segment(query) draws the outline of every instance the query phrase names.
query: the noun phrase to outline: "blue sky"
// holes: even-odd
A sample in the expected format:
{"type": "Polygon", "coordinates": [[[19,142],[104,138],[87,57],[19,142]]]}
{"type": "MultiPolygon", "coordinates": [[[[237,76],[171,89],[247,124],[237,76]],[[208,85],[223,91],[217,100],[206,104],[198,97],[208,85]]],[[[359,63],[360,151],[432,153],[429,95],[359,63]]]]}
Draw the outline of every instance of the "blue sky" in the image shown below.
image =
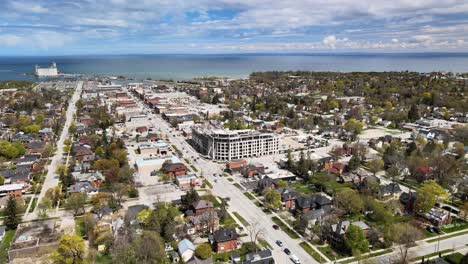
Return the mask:
{"type": "Polygon", "coordinates": [[[322,52],[468,52],[468,0],[363,0],[357,1],[341,0],[150,0],[0,0],[0,55],[46,55],[156,53],[195,53],[322,52]]]}

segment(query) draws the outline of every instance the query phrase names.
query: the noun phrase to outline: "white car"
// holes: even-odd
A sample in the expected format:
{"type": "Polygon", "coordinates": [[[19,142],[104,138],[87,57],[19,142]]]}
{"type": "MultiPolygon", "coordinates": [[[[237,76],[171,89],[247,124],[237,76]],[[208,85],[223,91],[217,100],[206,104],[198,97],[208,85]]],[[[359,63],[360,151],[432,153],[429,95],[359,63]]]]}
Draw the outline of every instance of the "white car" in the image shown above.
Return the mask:
{"type": "Polygon", "coordinates": [[[294,255],[291,255],[291,261],[292,259],[293,263],[298,264],[300,264],[300,261],[298,257],[294,255]]]}

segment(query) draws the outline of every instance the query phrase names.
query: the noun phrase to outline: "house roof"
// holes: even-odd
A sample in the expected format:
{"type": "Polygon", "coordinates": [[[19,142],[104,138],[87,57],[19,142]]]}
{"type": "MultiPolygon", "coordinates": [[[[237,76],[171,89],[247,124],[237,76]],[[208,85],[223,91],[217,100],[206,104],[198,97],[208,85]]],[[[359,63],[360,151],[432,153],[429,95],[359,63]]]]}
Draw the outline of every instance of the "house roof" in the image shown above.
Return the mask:
{"type": "Polygon", "coordinates": [[[323,207],[323,206],[331,204],[331,200],[324,196],[319,194],[313,194],[309,196],[301,196],[297,198],[297,203],[298,207],[303,208],[312,208],[323,207]]]}
{"type": "Polygon", "coordinates": [[[195,210],[198,210],[206,208],[213,208],[213,203],[209,201],[204,200],[201,200],[194,202],[192,205],[195,210]]]}
{"type": "Polygon", "coordinates": [[[249,264],[270,264],[273,259],[272,252],[270,249],[266,249],[255,253],[248,253],[246,256],[246,261],[242,263],[249,264]]]}
{"type": "Polygon", "coordinates": [[[98,189],[93,187],[89,182],[79,182],[75,184],[70,186],[70,191],[71,193],[75,193],[84,191],[88,193],[93,192],[98,190],[98,189]]]}
{"type": "Polygon", "coordinates": [[[184,239],[178,243],[178,251],[180,255],[182,255],[186,252],[190,250],[191,251],[195,251],[195,247],[191,241],[187,239],[184,239]]]}
{"type": "Polygon", "coordinates": [[[212,235],[214,242],[218,243],[223,242],[234,240],[237,240],[238,236],[238,235],[235,229],[231,228],[223,229],[225,228],[221,229],[220,229],[214,232],[212,235]]]}
{"type": "Polygon", "coordinates": [[[150,208],[148,206],[144,205],[135,205],[133,206],[129,206],[125,217],[126,217],[127,220],[132,220],[136,219],[137,216],[142,210],[150,208]]]}

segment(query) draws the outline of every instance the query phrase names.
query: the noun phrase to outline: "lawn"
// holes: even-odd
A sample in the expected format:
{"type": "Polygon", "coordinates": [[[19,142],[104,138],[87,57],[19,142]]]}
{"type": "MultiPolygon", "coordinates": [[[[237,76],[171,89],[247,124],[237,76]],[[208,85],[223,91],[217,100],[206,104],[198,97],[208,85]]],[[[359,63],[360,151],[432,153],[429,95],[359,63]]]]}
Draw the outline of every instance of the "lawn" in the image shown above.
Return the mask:
{"type": "Polygon", "coordinates": [[[81,217],[75,217],[75,234],[80,236],[83,237],[86,235],[84,229],[84,219],[81,215],[81,217]]]}
{"type": "Polygon", "coordinates": [[[301,242],[299,245],[310,255],[317,261],[320,263],[326,263],[326,261],[322,258],[320,254],[314,250],[311,246],[304,242],[301,242]]]}
{"type": "Polygon", "coordinates": [[[212,184],[207,180],[205,178],[204,182],[211,190],[213,188],[212,184]]]}
{"type": "Polygon", "coordinates": [[[226,179],[230,182],[233,182],[235,180],[233,178],[229,177],[226,179]]]}
{"type": "Polygon", "coordinates": [[[198,172],[198,169],[194,166],[192,165],[190,166],[191,168],[194,172],[198,172]]]}
{"type": "Polygon", "coordinates": [[[298,239],[299,237],[295,232],[284,224],[278,217],[274,216],[273,218],[272,216],[272,221],[277,225],[289,236],[294,239],[298,239]]]}
{"type": "MultiPolygon", "coordinates": [[[[454,234],[449,235],[442,237],[440,237],[440,240],[443,240],[458,236],[465,235],[463,234],[468,234],[468,230],[466,230],[466,231],[454,234]]],[[[439,240],[439,238],[435,238],[433,239],[427,240],[426,242],[430,243],[435,242],[439,240]]]]}
{"type": "Polygon", "coordinates": [[[99,254],[96,258],[96,260],[95,260],[97,264],[112,264],[112,259],[109,255],[99,254]]]}
{"type": "Polygon", "coordinates": [[[310,194],[315,193],[315,190],[311,189],[309,185],[307,184],[305,184],[299,181],[298,181],[291,184],[291,188],[295,190],[300,193],[305,194],[310,194]]]}
{"type": "Polygon", "coordinates": [[[29,213],[32,213],[34,210],[38,201],[38,198],[37,197],[33,199],[31,206],[29,210],[29,213]]]}
{"type": "Polygon", "coordinates": [[[234,183],[234,187],[235,185],[238,189],[243,190],[242,186],[238,183],[234,183]]]}
{"type": "Polygon", "coordinates": [[[326,256],[331,260],[334,260],[336,256],[336,259],[340,259],[344,257],[346,257],[339,254],[335,251],[328,245],[320,247],[317,247],[318,251],[319,250],[326,256]]]}
{"type": "Polygon", "coordinates": [[[454,251],[453,249],[445,249],[447,250],[443,250],[438,252],[431,253],[423,256],[421,256],[411,259],[412,261],[416,261],[420,260],[424,257],[426,259],[430,258],[431,257],[438,256],[440,252],[440,254],[442,254],[454,251]]]}
{"type": "Polygon", "coordinates": [[[266,241],[262,239],[259,239],[258,241],[261,246],[265,248],[268,248],[273,249],[273,247],[266,241]]]}
{"type": "Polygon", "coordinates": [[[378,256],[387,254],[392,252],[392,250],[391,249],[387,249],[376,253],[371,253],[363,256],[360,258],[358,257],[352,258],[338,263],[343,264],[352,263],[358,261],[359,259],[363,260],[364,259],[372,258],[378,256]]]}
{"type": "Polygon", "coordinates": [[[214,207],[217,208],[218,208],[222,205],[221,204],[215,196],[211,194],[207,194],[205,195],[204,195],[200,197],[202,200],[206,200],[212,202],[214,207]]]}
{"type": "Polygon", "coordinates": [[[220,221],[220,225],[224,226],[225,227],[238,227],[238,225],[234,219],[228,214],[228,216],[224,219],[220,221]]]}
{"type": "Polygon", "coordinates": [[[454,219],[453,223],[449,225],[442,226],[441,229],[443,232],[448,233],[454,232],[466,229],[468,229],[468,222],[458,219],[454,219]]]}
{"type": "Polygon", "coordinates": [[[459,264],[461,263],[461,259],[465,256],[464,255],[458,252],[456,252],[449,255],[443,257],[446,261],[452,264],[459,264]]]}
{"type": "Polygon", "coordinates": [[[233,213],[240,222],[246,227],[250,225],[239,213],[235,212],[233,212],[233,213]]]}
{"type": "Polygon", "coordinates": [[[253,195],[248,192],[244,192],[243,194],[250,200],[254,200],[255,198],[253,195]]]}
{"type": "Polygon", "coordinates": [[[16,230],[9,230],[8,232],[7,230],[2,241],[0,249],[0,263],[7,263],[8,254],[8,250],[10,246],[11,242],[15,236],[16,230]]]}

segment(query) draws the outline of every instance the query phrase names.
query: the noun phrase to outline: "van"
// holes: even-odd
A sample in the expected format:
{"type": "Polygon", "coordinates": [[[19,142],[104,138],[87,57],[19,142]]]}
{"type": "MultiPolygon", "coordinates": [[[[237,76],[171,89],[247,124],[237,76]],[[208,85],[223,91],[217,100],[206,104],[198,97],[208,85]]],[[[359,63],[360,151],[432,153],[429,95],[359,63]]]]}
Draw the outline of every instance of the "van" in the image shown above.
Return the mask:
{"type": "Polygon", "coordinates": [[[300,264],[300,261],[298,257],[294,255],[293,256],[292,254],[291,259],[293,262],[293,263],[298,264],[300,264]]]}

